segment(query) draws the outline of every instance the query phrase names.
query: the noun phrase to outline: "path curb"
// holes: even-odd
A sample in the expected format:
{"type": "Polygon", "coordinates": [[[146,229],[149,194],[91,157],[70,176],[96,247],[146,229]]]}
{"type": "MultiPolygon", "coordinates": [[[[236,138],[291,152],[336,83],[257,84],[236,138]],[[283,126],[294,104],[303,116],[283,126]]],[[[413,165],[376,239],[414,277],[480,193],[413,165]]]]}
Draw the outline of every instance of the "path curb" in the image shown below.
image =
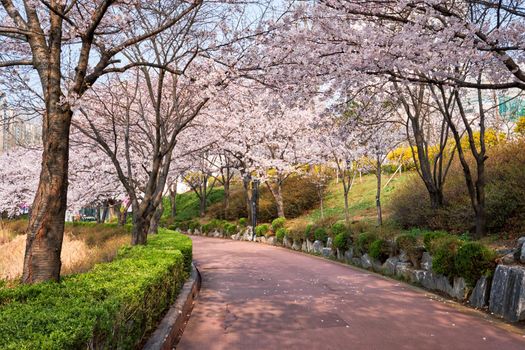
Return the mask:
{"type": "Polygon", "coordinates": [[[180,339],[184,330],[185,326],[193,308],[194,302],[199,292],[201,284],[201,275],[196,267],[192,262],[192,269],[190,278],[183,286],[175,302],[170,308],[154,332],[143,347],[143,350],[168,350],[173,349],[180,339]]]}

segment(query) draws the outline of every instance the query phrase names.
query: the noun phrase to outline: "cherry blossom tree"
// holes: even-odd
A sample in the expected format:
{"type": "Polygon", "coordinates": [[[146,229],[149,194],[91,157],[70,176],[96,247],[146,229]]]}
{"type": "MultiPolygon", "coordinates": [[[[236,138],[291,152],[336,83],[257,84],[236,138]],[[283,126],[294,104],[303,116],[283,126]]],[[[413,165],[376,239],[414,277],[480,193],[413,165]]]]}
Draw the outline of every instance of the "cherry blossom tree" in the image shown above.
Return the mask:
{"type": "Polygon", "coordinates": [[[35,92],[39,93],[45,111],[43,115],[43,149],[40,179],[27,232],[27,242],[22,280],[27,284],[47,280],[60,280],[60,254],[62,245],[67,196],[69,145],[69,132],[75,104],[96,82],[100,77],[108,73],[125,70],[131,66],[146,65],[148,61],[130,63],[120,54],[124,50],[158,34],[187,19],[201,6],[201,1],[189,2],[175,0],[157,1],[136,1],[118,2],[110,0],[90,1],[22,1],[2,0],[0,10],[0,38],[2,47],[0,65],[2,75],[19,74],[23,71],[35,82],[35,92]],[[165,14],[155,26],[147,27],[143,25],[143,19],[153,17],[158,13],[165,14]]]}

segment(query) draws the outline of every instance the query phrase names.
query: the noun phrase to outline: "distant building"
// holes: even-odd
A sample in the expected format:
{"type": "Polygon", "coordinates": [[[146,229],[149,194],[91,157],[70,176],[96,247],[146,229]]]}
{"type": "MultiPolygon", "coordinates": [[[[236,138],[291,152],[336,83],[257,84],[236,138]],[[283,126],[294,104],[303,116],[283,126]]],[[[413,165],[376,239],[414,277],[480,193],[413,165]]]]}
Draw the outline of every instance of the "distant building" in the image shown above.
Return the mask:
{"type": "Polygon", "coordinates": [[[42,134],[41,125],[30,121],[25,120],[15,115],[11,109],[10,111],[2,100],[0,95],[0,111],[1,115],[0,128],[0,153],[4,152],[19,146],[33,146],[41,144],[42,140],[41,141],[42,134]]]}

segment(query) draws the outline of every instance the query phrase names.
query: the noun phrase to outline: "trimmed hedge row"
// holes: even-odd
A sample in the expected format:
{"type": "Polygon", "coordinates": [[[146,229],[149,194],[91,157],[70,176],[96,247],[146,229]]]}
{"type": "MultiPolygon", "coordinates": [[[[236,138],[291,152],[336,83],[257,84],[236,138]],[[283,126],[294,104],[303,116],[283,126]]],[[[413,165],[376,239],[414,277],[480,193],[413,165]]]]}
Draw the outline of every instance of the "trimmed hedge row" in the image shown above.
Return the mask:
{"type": "Polygon", "coordinates": [[[114,261],[96,265],[90,272],[64,277],[61,283],[44,283],[33,285],[21,285],[15,288],[0,288],[0,349],[90,349],[111,348],[128,349],[138,347],[141,342],[154,328],[166,309],[172,304],[190,271],[192,255],[192,241],[187,237],[172,231],[160,229],[158,235],[150,237],[147,246],[123,247],[114,261]]]}

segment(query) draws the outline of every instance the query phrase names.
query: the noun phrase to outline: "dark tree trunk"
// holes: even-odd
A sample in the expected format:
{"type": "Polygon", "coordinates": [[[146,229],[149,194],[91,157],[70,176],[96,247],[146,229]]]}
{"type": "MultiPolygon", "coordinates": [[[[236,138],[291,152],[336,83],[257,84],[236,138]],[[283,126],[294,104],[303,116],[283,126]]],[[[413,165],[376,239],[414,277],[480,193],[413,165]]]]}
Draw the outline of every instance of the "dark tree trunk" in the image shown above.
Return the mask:
{"type": "Polygon", "coordinates": [[[243,184],[244,196],[246,208],[247,218],[251,218],[252,216],[251,201],[251,197],[250,182],[251,178],[248,176],[243,176],[243,184]]]}
{"type": "Polygon", "coordinates": [[[280,217],[284,218],[285,216],[284,204],[282,192],[282,186],[281,181],[279,181],[274,185],[276,186],[273,186],[269,183],[267,183],[270,190],[274,198],[276,204],[277,212],[278,217],[280,217]]]}
{"type": "Polygon", "coordinates": [[[109,212],[109,205],[108,201],[105,201],[104,203],[104,207],[103,209],[101,223],[105,223],[107,219],[109,212]]]}
{"type": "Polygon", "coordinates": [[[151,234],[156,234],[158,233],[158,229],[159,223],[163,213],[163,207],[162,202],[157,208],[154,213],[150,222],[149,227],[148,233],[151,234]]]}
{"type": "MultiPolygon", "coordinates": [[[[47,100],[52,102],[48,102],[43,120],[43,145],[42,166],[39,184],[33,204],[27,230],[27,239],[24,260],[22,282],[27,283],[34,283],[48,280],[59,281],[61,266],[60,257],[62,246],[67,199],[68,177],[69,135],[72,114],[70,110],[61,110],[59,102],[60,97],[56,91],[54,98],[47,100]]],[[[59,85],[60,81],[59,75],[52,83],[59,85]]]]}
{"type": "Polygon", "coordinates": [[[224,205],[223,203],[224,209],[224,218],[227,219],[229,218],[230,197],[230,181],[228,180],[226,180],[224,184],[224,205]]]}
{"type": "Polygon", "coordinates": [[[345,223],[348,225],[350,223],[349,206],[349,202],[348,198],[349,192],[348,190],[344,189],[344,201],[345,219],[345,223]]]}

